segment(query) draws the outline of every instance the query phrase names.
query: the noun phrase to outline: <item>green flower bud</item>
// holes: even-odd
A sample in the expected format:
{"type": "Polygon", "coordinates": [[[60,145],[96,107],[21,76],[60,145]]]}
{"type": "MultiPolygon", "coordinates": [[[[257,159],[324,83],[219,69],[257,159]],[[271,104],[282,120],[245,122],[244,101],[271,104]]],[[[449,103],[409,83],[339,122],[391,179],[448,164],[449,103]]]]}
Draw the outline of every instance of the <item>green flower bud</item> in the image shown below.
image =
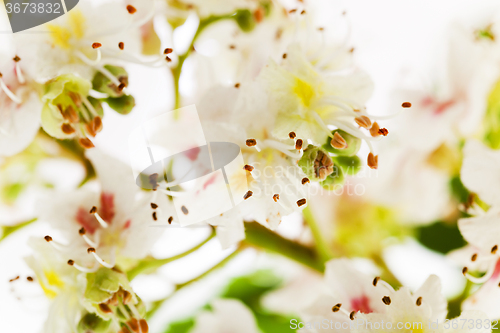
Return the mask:
{"type": "Polygon", "coordinates": [[[118,86],[112,82],[108,77],[99,72],[96,73],[92,81],[92,86],[94,90],[107,94],[111,97],[115,98],[123,96],[123,88],[128,85],[128,74],[124,68],[116,66],[107,65],[103,67],[108,70],[112,74],[116,77],[121,84],[118,86]]]}
{"type": "Polygon", "coordinates": [[[322,181],[326,179],[333,171],[333,162],[331,158],[328,154],[318,147],[311,145],[309,145],[304,151],[303,157],[299,160],[298,164],[311,181],[322,181]]]}
{"type": "Polygon", "coordinates": [[[344,172],[343,172],[342,168],[336,165],[333,168],[333,172],[329,175],[327,177],[324,181],[320,182],[320,184],[324,189],[329,190],[334,190],[339,186],[343,185],[345,180],[344,172]]]}
{"type": "Polygon", "coordinates": [[[123,95],[123,96],[116,98],[109,97],[109,98],[103,100],[104,102],[108,104],[110,108],[119,113],[124,115],[130,113],[135,106],[135,99],[133,96],[129,95],[123,95]]]}
{"type": "Polygon", "coordinates": [[[323,145],[323,149],[331,153],[341,156],[353,156],[357,154],[361,146],[361,139],[350,134],[344,131],[338,129],[333,131],[332,130],[332,134],[338,133],[345,141],[347,145],[346,148],[340,149],[334,148],[331,143],[332,139],[328,136],[327,142],[323,145]]]}
{"type": "Polygon", "coordinates": [[[71,130],[82,120],[82,121],[89,117],[90,111],[86,108],[85,104],[91,85],[89,81],[72,74],[65,74],[57,77],[49,81],[45,84],[45,91],[42,97],[43,107],[41,117],[42,128],[50,135],[56,138],[62,139],[71,138],[73,135],[71,130]],[[65,123],[66,128],[62,128],[65,123]]]}
{"type": "Polygon", "coordinates": [[[252,13],[247,9],[238,9],[234,15],[234,18],[241,30],[245,32],[250,32],[254,29],[256,24],[255,19],[252,13]]]}
{"type": "Polygon", "coordinates": [[[334,162],[336,167],[338,166],[342,170],[344,174],[349,175],[355,175],[360,171],[362,167],[362,163],[361,159],[357,156],[337,156],[332,158],[334,162]]]}
{"type": "Polygon", "coordinates": [[[77,330],[78,333],[86,333],[90,332],[97,333],[108,333],[112,322],[111,320],[104,320],[95,314],[93,313],[88,313],[84,316],[83,316],[78,325],[77,330]]]}

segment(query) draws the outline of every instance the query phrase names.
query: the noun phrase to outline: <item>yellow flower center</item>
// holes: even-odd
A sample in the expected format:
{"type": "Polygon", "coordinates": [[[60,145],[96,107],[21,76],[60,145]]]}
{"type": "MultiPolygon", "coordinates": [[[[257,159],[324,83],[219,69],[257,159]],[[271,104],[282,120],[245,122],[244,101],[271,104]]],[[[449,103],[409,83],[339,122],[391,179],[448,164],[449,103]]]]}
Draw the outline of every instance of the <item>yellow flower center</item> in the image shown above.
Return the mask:
{"type": "Polygon", "coordinates": [[[57,291],[56,293],[55,289],[60,289],[64,287],[64,283],[57,275],[54,271],[44,271],[45,279],[46,280],[40,279],[40,284],[43,290],[48,298],[53,298],[57,296],[57,291]]]}
{"type": "Polygon", "coordinates": [[[304,106],[310,106],[312,98],[313,98],[315,94],[314,90],[310,84],[298,78],[295,79],[295,84],[293,90],[293,91],[300,99],[304,106]]]}
{"type": "Polygon", "coordinates": [[[86,26],[85,22],[85,18],[81,12],[77,10],[73,10],[67,14],[68,16],[66,21],[68,25],[64,26],[53,24],[48,24],[47,27],[51,33],[51,37],[55,45],[61,48],[66,49],[71,49],[71,39],[73,38],[78,40],[82,38],[84,34],[86,26]]]}

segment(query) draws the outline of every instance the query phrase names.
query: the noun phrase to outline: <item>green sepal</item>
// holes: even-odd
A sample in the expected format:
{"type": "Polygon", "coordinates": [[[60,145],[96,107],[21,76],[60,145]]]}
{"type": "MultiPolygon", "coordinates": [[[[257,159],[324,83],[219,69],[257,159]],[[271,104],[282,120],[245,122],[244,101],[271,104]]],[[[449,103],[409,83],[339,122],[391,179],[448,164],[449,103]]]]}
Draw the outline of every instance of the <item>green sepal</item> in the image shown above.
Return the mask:
{"type": "Polygon", "coordinates": [[[77,331],[79,333],[86,333],[90,332],[97,333],[108,333],[113,320],[105,320],[93,313],[88,313],[84,315],[78,324],[77,331]]]}
{"type": "Polygon", "coordinates": [[[357,156],[353,156],[336,156],[331,158],[334,162],[335,166],[340,168],[343,172],[345,175],[349,175],[351,176],[355,175],[360,171],[362,167],[362,163],[361,159],[357,156]]]}
{"type": "Polygon", "coordinates": [[[132,110],[135,106],[135,99],[133,96],[129,95],[123,95],[123,96],[115,98],[110,97],[102,100],[108,104],[110,108],[119,113],[125,115],[131,112],[132,110]]]}
{"type": "MultiPolygon", "coordinates": [[[[125,274],[112,269],[101,267],[96,273],[87,273],[87,285],[84,296],[86,300],[92,303],[97,304],[103,303],[107,301],[121,288],[129,292],[134,295],[133,291],[125,274]]],[[[137,298],[133,296],[134,303],[137,303],[137,298]]]]}
{"type": "MultiPolygon", "coordinates": [[[[110,79],[100,72],[97,72],[94,77],[92,81],[92,86],[94,90],[104,93],[112,97],[119,97],[123,95],[123,91],[120,91],[117,85],[113,83],[110,79]]],[[[108,70],[115,77],[122,83],[128,86],[128,74],[126,70],[122,67],[109,65],[105,65],[104,68],[108,70]]]]}
{"type": "Polygon", "coordinates": [[[89,96],[88,99],[91,104],[94,108],[99,116],[99,117],[103,118],[104,114],[104,109],[103,109],[101,101],[95,98],[89,96]]]}
{"type": "Polygon", "coordinates": [[[353,156],[357,154],[361,146],[361,139],[358,138],[344,131],[338,129],[331,132],[333,135],[337,132],[343,137],[347,144],[347,147],[343,149],[337,149],[331,146],[331,137],[327,137],[327,142],[323,145],[323,149],[331,153],[335,154],[339,156],[353,156]]]}

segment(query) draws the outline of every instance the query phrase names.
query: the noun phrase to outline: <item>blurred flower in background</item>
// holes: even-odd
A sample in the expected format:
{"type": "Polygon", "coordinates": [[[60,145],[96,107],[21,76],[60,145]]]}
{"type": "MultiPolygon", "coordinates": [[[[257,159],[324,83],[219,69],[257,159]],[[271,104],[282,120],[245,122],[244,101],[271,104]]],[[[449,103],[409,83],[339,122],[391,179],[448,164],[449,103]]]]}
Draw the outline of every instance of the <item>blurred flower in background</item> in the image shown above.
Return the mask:
{"type": "MultiPolygon", "coordinates": [[[[492,1],[460,2],[425,0],[417,4],[397,1],[255,0],[186,1],[182,0],[108,1],[80,0],[77,6],[56,19],[21,33],[0,33],[0,251],[0,275],[2,326],[6,331],[51,333],[319,332],[316,323],[331,322],[326,330],[362,332],[378,329],[349,327],[356,320],[391,323],[406,322],[437,322],[435,330],[458,330],[445,319],[480,323],[477,332],[488,332],[499,317],[498,184],[500,137],[500,61],[498,4],[492,1]],[[195,104],[206,141],[233,143],[240,151],[245,164],[224,183],[247,189],[238,205],[203,222],[183,226],[175,213],[173,197],[192,192],[205,208],[220,205],[222,191],[212,178],[193,190],[182,179],[192,171],[203,171],[199,151],[173,152],[176,141],[189,141],[191,123],[176,110],[195,104]],[[141,188],[128,162],[130,133],[143,123],[169,111],[173,130],[152,132],[150,146],[158,153],[176,156],[157,174],[145,179],[152,186],[141,188]]],[[[1,29],[8,29],[8,5],[0,16],[1,29]]]]}

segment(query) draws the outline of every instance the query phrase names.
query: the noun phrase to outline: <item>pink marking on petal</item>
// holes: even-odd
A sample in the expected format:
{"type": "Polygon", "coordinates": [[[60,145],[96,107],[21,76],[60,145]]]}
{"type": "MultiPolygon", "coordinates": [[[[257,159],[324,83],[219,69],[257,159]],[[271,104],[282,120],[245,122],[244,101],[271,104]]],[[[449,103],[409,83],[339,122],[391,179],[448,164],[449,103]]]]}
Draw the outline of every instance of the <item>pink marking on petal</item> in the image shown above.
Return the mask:
{"type": "Polygon", "coordinates": [[[124,225],[123,229],[127,229],[129,228],[131,224],[131,220],[127,220],[124,225]]]}
{"type": "Polygon", "coordinates": [[[370,302],[369,298],[365,295],[362,296],[351,300],[351,310],[354,311],[359,311],[359,312],[367,314],[368,313],[372,313],[373,311],[370,306],[370,302]]]}
{"type": "Polygon", "coordinates": [[[203,191],[204,190],[210,185],[214,183],[217,178],[217,174],[214,173],[205,183],[203,187],[203,191]]]}
{"type": "Polygon", "coordinates": [[[455,102],[454,100],[449,100],[449,101],[438,103],[434,111],[434,115],[438,115],[444,112],[456,103],[455,102]]]}
{"type": "Polygon", "coordinates": [[[185,153],[184,153],[188,159],[192,160],[190,161],[195,161],[197,158],[201,150],[199,147],[198,147],[187,150],[185,153]]]}
{"type": "Polygon", "coordinates": [[[102,192],[100,198],[100,206],[98,212],[101,217],[110,225],[115,215],[114,202],[114,195],[115,194],[102,192]]]}
{"type": "Polygon", "coordinates": [[[499,259],[496,264],[493,275],[492,276],[490,279],[490,280],[494,279],[493,280],[499,277],[500,273],[500,259],[499,259]]]}
{"type": "Polygon", "coordinates": [[[92,234],[100,227],[99,223],[94,216],[95,215],[89,214],[89,213],[88,209],[84,209],[83,207],[80,207],[77,212],[75,219],[79,225],[80,225],[86,229],[86,231],[92,234]]]}

